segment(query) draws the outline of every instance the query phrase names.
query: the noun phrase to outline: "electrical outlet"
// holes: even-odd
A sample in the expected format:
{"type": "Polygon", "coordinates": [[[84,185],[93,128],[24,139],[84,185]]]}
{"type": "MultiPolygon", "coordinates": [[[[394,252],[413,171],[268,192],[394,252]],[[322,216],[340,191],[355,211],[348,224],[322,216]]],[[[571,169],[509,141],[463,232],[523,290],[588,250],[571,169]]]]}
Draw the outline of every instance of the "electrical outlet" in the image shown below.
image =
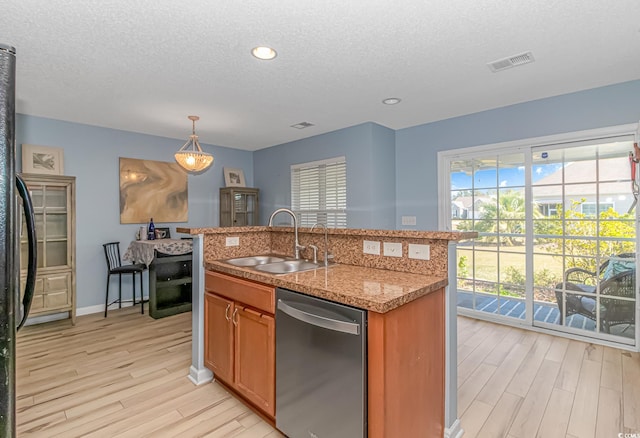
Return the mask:
{"type": "Polygon", "coordinates": [[[416,221],[416,216],[402,216],[401,219],[401,224],[404,226],[415,226],[417,222],[416,221]]]}
{"type": "Polygon", "coordinates": [[[232,246],[239,246],[239,237],[226,237],[226,245],[227,247],[232,246]]]}
{"type": "Polygon", "coordinates": [[[384,252],[384,256],[398,257],[402,257],[402,243],[398,242],[384,242],[383,247],[384,252]]]}
{"type": "Polygon", "coordinates": [[[380,242],[376,241],[369,241],[365,240],[363,244],[363,253],[366,254],[376,255],[380,255],[380,242]]]}
{"type": "Polygon", "coordinates": [[[426,260],[430,260],[430,245],[416,244],[409,244],[409,258],[415,259],[426,260]]]}

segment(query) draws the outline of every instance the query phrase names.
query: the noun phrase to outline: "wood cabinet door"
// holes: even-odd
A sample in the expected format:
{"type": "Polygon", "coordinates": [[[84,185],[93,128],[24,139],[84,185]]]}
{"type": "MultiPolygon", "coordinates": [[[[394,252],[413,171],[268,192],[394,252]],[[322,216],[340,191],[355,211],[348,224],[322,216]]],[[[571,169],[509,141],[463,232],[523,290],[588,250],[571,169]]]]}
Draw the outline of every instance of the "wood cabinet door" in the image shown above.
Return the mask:
{"type": "Polygon", "coordinates": [[[275,416],[275,322],[272,316],[260,313],[251,309],[237,307],[234,320],[236,324],[235,343],[235,386],[238,391],[267,414],[271,416],[275,416]]]}
{"type": "Polygon", "coordinates": [[[233,352],[234,344],[233,345],[234,332],[231,317],[234,311],[234,302],[213,294],[205,293],[205,307],[204,311],[205,315],[205,364],[213,373],[215,378],[222,380],[229,384],[233,384],[233,364],[234,356],[233,352]]]}

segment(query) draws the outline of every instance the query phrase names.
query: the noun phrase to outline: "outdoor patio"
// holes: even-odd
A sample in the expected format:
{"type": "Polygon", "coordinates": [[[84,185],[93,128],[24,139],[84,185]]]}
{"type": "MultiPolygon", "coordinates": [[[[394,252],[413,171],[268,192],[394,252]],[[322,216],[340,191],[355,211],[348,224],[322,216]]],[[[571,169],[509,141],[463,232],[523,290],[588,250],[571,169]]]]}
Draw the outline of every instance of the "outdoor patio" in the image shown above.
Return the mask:
{"type": "MultiPolygon", "coordinates": [[[[476,293],[476,310],[484,312],[502,315],[525,320],[525,303],[524,299],[504,296],[499,296],[488,294],[476,293]]],[[[560,324],[560,313],[555,303],[539,302],[534,302],[534,320],[552,324],[560,324]]],[[[570,327],[590,331],[595,331],[595,321],[578,314],[573,314],[567,318],[566,325],[570,327]]],[[[634,338],[635,329],[634,325],[628,324],[623,324],[611,327],[611,334],[630,338],[634,338]]],[[[473,309],[473,294],[469,292],[458,290],[458,307],[473,309]]]]}

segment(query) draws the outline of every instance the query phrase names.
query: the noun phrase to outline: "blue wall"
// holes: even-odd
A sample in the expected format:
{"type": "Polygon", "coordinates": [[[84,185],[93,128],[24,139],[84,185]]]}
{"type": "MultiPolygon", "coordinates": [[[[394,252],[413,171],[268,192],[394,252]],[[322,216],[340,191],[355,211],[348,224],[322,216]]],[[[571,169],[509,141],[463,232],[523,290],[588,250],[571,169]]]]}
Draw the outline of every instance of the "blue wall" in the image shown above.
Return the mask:
{"type": "MultiPolygon", "coordinates": [[[[139,226],[135,224],[120,224],[119,211],[119,157],[174,162],[173,155],[184,143],[185,139],[171,139],[23,115],[18,115],[16,123],[16,143],[18,147],[17,157],[21,157],[21,147],[23,143],[64,148],[64,169],[66,175],[76,176],[76,241],[77,307],[95,306],[104,302],[106,275],[106,264],[101,244],[112,241],[120,241],[123,254],[139,226]]],[[[213,226],[219,224],[218,187],[224,187],[223,166],[243,169],[249,186],[253,184],[253,158],[251,152],[202,144],[204,150],[213,154],[215,158],[214,166],[200,175],[188,177],[189,219],[188,223],[155,224],[169,227],[175,233],[175,226],[213,226]]],[[[123,282],[123,296],[131,297],[131,285],[128,277],[123,282]]],[[[117,286],[111,288],[111,297],[116,297],[117,290],[117,286]]],[[[17,170],[21,170],[21,158],[16,163],[17,170]]]]}
{"type": "MultiPolygon", "coordinates": [[[[244,169],[247,185],[261,189],[261,222],[265,224],[270,213],[277,208],[290,206],[290,165],[341,156],[347,159],[348,223],[349,228],[410,229],[432,230],[437,228],[438,209],[437,188],[437,151],[452,149],[639,122],[640,118],[640,80],[520,104],[395,131],[372,122],[260,150],[253,153],[208,145],[202,147],[215,155],[214,167],[201,175],[189,177],[189,222],[169,226],[214,226],[218,225],[218,190],[224,183],[222,167],[244,169]],[[417,216],[416,227],[401,227],[402,215],[417,216]]],[[[77,176],[77,285],[78,307],[101,305],[104,298],[105,265],[101,244],[108,241],[120,240],[123,252],[139,226],[119,224],[118,157],[173,161],[173,154],[183,143],[185,139],[171,139],[34,117],[17,115],[17,142],[19,148],[22,143],[63,147],[65,151],[65,174],[77,176]]],[[[122,286],[129,297],[129,282],[122,286]]]]}
{"type": "Polygon", "coordinates": [[[640,80],[538,100],[431,123],[396,131],[396,228],[401,229],[401,215],[410,215],[418,217],[415,229],[434,230],[438,227],[437,152],[451,149],[489,144],[638,122],[640,118],[640,80]]]}
{"type": "Polygon", "coordinates": [[[260,201],[261,222],[266,223],[271,212],[278,208],[291,206],[290,193],[290,165],[342,156],[346,156],[347,174],[347,194],[348,228],[366,228],[395,229],[395,158],[394,131],[373,123],[367,123],[264,149],[254,152],[254,179],[256,186],[261,189],[260,201]]]}

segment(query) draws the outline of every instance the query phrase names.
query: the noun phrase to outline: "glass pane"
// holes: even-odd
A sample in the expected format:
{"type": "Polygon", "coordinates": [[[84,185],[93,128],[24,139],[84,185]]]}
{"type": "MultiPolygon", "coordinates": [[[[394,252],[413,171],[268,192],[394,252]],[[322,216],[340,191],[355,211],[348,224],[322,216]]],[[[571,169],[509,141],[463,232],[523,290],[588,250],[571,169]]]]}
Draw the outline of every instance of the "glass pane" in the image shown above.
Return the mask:
{"type": "MultiPolygon", "coordinates": [[[[44,246],[43,242],[38,242],[37,245],[37,267],[42,269],[45,265],[44,254],[44,246]]],[[[24,267],[25,265],[26,267],[26,261],[25,263],[24,267]]]]}
{"type": "MultiPolygon", "coordinates": [[[[629,189],[630,185],[630,167],[627,150],[621,155],[616,157],[602,158],[599,161],[598,167],[599,177],[599,181],[609,181],[626,182],[626,188],[629,189]]],[[[628,151],[631,151],[631,145],[629,145],[628,151]]],[[[628,190],[624,191],[628,193],[628,190]]]]}
{"type": "Polygon", "coordinates": [[[500,189],[498,195],[498,201],[499,209],[498,213],[500,219],[525,219],[526,212],[524,190],[523,188],[511,188],[509,189],[500,189]]]}
{"type": "Polygon", "coordinates": [[[583,212],[583,204],[590,205],[597,202],[596,184],[575,184],[571,185],[566,185],[564,191],[565,218],[584,217],[583,214],[589,216],[592,212],[590,207],[585,207],[583,212]]]}
{"type": "Polygon", "coordinates": [[[42,208],[43,206],[44,199],[43,194],[43,188],[40,186],[33,186],[29,185],[29,192],[32,200],[32,204],[34,208],[42,208]]]}
{"type": "Polygon", "coordinates": [[[473,167],[472,160],[463,160],[459,161],[453,161],[451,164],[451,172],[450,176],[451,182],[451,189],[456,190],[468,190],[472,189],[473,179],[472,181],[473,167]]]}
{"type": "Polygon", "coordinates": [[[486,159],[475,159],[473,163],[474,166],[473,181],[475,189],[488,188],[493,188],[498,186],[496,169],[497,167],[497,162],[495,158],[488,158],[486,159]]]}
{"type": "Polygon", "coordinates": [[[457,277],[465,279],[473,278],[474,266],[474,259],[472,250],[467,250],[457,249],[457,277]]]}
{"type": "Polygon", "coordinates": [[[48,242],[46,248],[46,266],[49,267],[65,265],[67,264],[67,241],[62,241],[60,242],[48,242]]]}
{"type": "Polygon", "coordinates": [[[519,154],[501,155],[499,156],[498,183],[499,187],[522,187],[525,183],[525,179],[524,154],[518,153],[519,154]]]}
{"type": "Polygon", "coordinates": [[[561,160],[557,161],[550,158],[542,158],[543,154],[534,154],[533,157],[532,180],[532,185],[555,185],[563,183],[563,165],[561,160]]]}
{"type": "Polygon", "coordinates": [[[546,186],[541,186],[533,187],[532,192],[534,205],[535,209],[533,213],[534,220],[536,218],[549,217],[547,218],[557,217],[563,213],[563,186],[559,185],[548,185],[546,186]]]}
{"type": "Polygon", "coordinates": [[[494,251],[477,250],[475,253],[475,261],[474,272],[476,280],[496,282],[498,281],[497,263],[498,259],[498,253],[494,251]]]}
{"type": "MultiPolygon", "coordinates": [[[[36,237],[38,240],[42,240],[44,235],[44,215],[41,213],[37,213],[37,211],[34,215],[36,231],[36,237]]],[[[26,224],[24,227],[23,237],[26,241],[26,224]]]]}
{"type": "Polygon", "coordinates": [[[545,288],[554,288],[558,283],[562,282],[563,268],[562,258],[558,256],[549,255],[534,253],[533,275],[534,277],[534,287],[545,288]]]}
{"type": "Polygon", "coordinates": [[[565,183],[588,182],[594,180],[597,172],[596,159],[586,160],[569,162],[564,166],[565,183]]]}
{"type": "Polygon", "coordinates": [[[565,230],[565,235],[568,236],[580,238],[589,237],[595,237],[597,234],[597,223],[595,218],[589,219],[586,218],[581,220],[566,220],[564,223],[565,230]]]}
{"type": "Polygon", "coordinates": [[[47,216],[47,240],[52,239],[58,239],[67,237],[67,214],[53,214],[49,213],[47,216]]]}
{"type": "Polygon", "coordinates": [[[46,204],[45,207],[53,207],[66,208],[66,196],[67,192],[65,187],[47,187],[45,200],[46,204]]]}
{"type": "Polygon", "coordinates": [[[526,278],[526,271],[525,254],[523,253],[499,252],[500,270],[500,280],[504,287],[515,286],[519,286],[524,287],[526,278]]]}

